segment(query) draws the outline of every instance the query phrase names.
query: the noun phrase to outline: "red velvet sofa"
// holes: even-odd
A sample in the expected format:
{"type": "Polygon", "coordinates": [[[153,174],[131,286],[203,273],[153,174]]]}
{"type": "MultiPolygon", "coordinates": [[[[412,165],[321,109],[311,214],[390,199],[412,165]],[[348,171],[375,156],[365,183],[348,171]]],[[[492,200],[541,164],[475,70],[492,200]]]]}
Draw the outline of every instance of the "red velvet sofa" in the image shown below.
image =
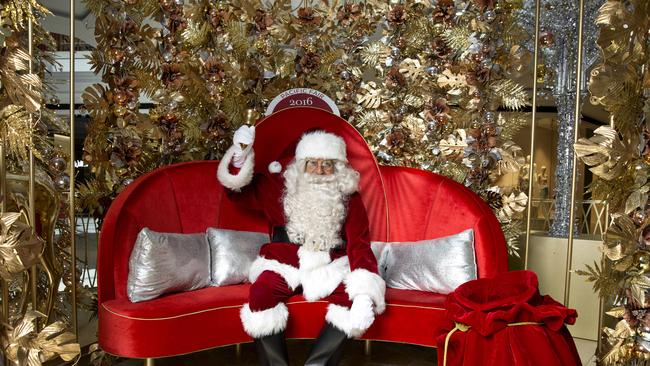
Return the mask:
{"type": "MultiPolygon", "coordinates": [[[[206,288],[190,292],[170,294],[150,301],[131,304],[126,294],[129,256],[138,233],[144,226],[156,231],[190,233],[203,232],[209,227],[264,232],[268,232],[266,221],[254,212],[234,204],[216,179],[217,161],[197,161],[164,167],[138,178],[119,195],[108,210],[100,233],[98,265],[99,344],[107,353],[130,358],[156,358],[183,354],[221,346],[248,342],[252,339],[243,331],[239,316],[240,307],[247,301],[249,284],[206,288]]],[[[476,254],[479,277],[486,278],[507,270],[507,257],[504,236],[492,211],[476,194],[450,179],[418,169],[378,165],[362,136],[343,119],[321,110],[309,108],[293,108],[276,113],[258,122],[255,144],[256,169],[267,169],[268,163],[275,160],[285,163],[291,158],[298,137],[307,130],[318,128],[339,134],[347,141],[349,162],[362,174],[360,190],[369,215],[371,240],[396,242],[429,239],[457,233],[468,228],[474,228],[476,254]]],[[[361,339],[405,343],[435,347],[434,331],[446,324],[443,305],[446,295],[388,288],[386,296],[387,309],[361,339]]],[[[322,301],[308,302],[300,295],[289,300],[290,317],[286,332],[288,338],[315,338],[323,324],[327,304],[322,301]]]]}

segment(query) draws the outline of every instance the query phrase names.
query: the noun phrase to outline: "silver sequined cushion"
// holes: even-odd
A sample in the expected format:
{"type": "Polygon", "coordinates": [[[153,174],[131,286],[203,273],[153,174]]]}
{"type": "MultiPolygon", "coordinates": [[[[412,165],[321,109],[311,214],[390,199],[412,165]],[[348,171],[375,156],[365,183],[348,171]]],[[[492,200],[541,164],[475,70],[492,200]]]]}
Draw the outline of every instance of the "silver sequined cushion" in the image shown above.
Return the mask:
{"type": "Polygon", "coordinates": [[[473,229],[469,229],[459,233],[446,237],[414,242],[388,243],[372,243],[373,250],[378,258],[378,262],[380,273],[385,280],[388,288],[404,289],[426,291],[447,294],[453,291],[460,285],[466,282],[477,278],[477,268],[474,248],[473,229]]]}
{"type": "Polygon", "coordinates": [[[204,233],[193,234],[159,233],[144,227],[139,233],[132,251],[129,263],[129,274],[127,284],[127,295],[132,302],[138,302],[153,299],[165,293],[193,290],[209,286],[210,282],[210,253],[208,244],[204,233]]]}
{"type": "Polygon", "coordinates": [[[247,282],[250,266],[257,256],[262,245],[269,242],[269,235],[264,233],[229,230],[213,228],[208,228],[207,235],[211,252],[211,268],[212,286],[223,286],[243,283],[247,282]]]}

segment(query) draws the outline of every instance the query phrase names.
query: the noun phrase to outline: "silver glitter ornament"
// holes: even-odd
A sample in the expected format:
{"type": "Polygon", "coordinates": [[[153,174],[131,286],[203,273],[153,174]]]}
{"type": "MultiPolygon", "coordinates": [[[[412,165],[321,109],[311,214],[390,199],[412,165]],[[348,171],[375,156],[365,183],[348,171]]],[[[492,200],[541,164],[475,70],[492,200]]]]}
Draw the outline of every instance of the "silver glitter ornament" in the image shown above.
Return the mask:
{"type": "Polygon", "coordinates": [[[163,55],[163,59],[167,62],[171,62],[173,59],[173,54],[169,51],[164,51],[162,57],[163,55]]]}
{"type": "Polygon", "coordinates": [[[67,174],[63,174],[55,178],[54,183],[57,188],[58,189],[62,191],[69,189],[70,183],[70,179],[68,175],[67,174]]]}
{"type": "Polygon", "coordinates": [[[55,171],[58,172],[63,172],[66,168],[67,164],[66,160],[60,157],[55,157],[50,160],[50,168],[55,171]]]}
{"type": "Polygon", "coordinates": [[[491,23],[492,22],[496,19],[496,15],[494,11],[492,10],[486,10],[484,14],[484,18],[486,21],[491,23]]]}

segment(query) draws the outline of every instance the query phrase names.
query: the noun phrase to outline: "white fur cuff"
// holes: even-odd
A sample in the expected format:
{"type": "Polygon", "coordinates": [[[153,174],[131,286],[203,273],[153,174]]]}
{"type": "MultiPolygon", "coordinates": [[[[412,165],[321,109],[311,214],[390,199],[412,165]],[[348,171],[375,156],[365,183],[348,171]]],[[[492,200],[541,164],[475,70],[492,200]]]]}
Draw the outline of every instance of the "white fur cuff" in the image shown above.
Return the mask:
{"type": "Polygon", "coordinates": [[[311,269],[303,269],[301,261],[300,277],[303,290],[303,294],[308,301],[316,301],[332,294],[342,281],[347,273],[349,273],[349,261],[347,256],[343,256],[326,265],[311,269]]]}
{"type": "Polygon", "coordinates": [[[364,269],[356,269],[348,274],[344,280],[346,287],[346,291],[352,301],[356,296],[364,294],[367,295],[372,299],[375,306],[375,312],[379,314],[383,313],[385,309],[385,296],[386,288],[385,281],[377,274],[364,269]]]}
{"type": "Polygon", "coordinates": [[[300,284],[300,274],[298,269],[290,265],[282,263],[276,260],[270,259],[260,256],[259,255],[251,265],[249,272],[249,281],[252,283],[265,271],[269,270],[278,274],[284,278],[291,290],[295,290],[300,284]]]}
{"type": "Polygon", "coordinates": [[[231,146],[225,153],[218,166],[217,175],[218,179],[223,186],[237,192],[243,187],[249,184],[252,180],[254,172],[254,152],[251,150],[245,160],[243,165],[237,174],[230,174],[229,167],[235,152],[235,146],[231,146]]]}
{"type": "Polygon", "coordinates": [[[326,315],[326,321],[328,322],[338,329],[342,331],[350,338],[361,337],[359,336],[363,335],[369,326],[362,329],[358,328],[355,328],[353,324],[357,323],[352,320],[350,309],[346,307],[334,304],[329,304],[328,309],[326,315]]]}
{"type": "Polygon", "coordinates": [[[286,328],[289,313],[287,306],[283,303],[278,303],[275,307],[259,311],[252,311],[250,308],[248,302],[241,307],[240,316],[244,329],[248,335],[254,338],[259,338],[278,333],[282,331],[286,328]]]}

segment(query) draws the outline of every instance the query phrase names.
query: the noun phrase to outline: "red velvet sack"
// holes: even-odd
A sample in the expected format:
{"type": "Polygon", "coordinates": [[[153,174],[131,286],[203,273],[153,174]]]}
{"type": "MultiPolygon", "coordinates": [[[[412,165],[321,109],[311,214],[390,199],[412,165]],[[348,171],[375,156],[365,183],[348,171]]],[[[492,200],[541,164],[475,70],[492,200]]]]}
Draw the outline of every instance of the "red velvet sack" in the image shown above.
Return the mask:
{"type": "Polygon", "coordinates": [[[521,365],[569,366],[581,364],[574,342],[565,324],[574,324],[577,317],[577,312],[562,305],[548,296],[541,296],[538,290],[538,280],[536,274],[530,271],[513,271],[500,274],[493,278],[470,281],[458,287],[446,300],[447,316],[451,321],[456,323],[456,327],[438,335],[437,341],[438,351],[438,366],[459,366],[496,365],[500,366],[521,365]]]}

